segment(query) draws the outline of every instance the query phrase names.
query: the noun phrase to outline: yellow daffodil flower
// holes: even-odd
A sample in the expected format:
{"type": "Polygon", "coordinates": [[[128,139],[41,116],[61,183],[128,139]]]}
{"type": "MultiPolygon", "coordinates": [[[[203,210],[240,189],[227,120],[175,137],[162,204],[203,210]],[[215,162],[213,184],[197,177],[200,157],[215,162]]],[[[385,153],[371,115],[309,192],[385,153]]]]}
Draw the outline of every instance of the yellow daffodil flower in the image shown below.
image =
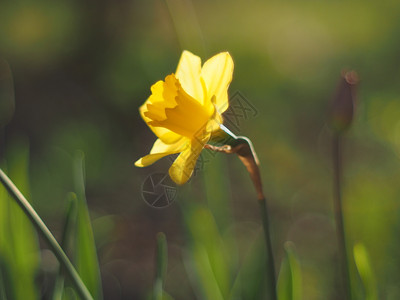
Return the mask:
{"type": "Polygon", "coordinates": [[[164,81],[160,80],[151,87],[152,94],[139,109],[141,116],[150,128],[158,138],[155,142],[149,154],[136,161],[135,166],[144,167],[150,165],[161,158],[170,154],[181,153],[169,169],[169,174],[172,180],[178,184],[184,184],[191,177],[197,160],[203,148],[214,133],[220,130],[219,126],[222,122],[222,114],[228,107],[228,88],[232,78],[234,63],[228,51],[220,53],[207,60],[201,68],[201,59],[188,51],[183,51],[175,74],[168,75],[164,81]]]}

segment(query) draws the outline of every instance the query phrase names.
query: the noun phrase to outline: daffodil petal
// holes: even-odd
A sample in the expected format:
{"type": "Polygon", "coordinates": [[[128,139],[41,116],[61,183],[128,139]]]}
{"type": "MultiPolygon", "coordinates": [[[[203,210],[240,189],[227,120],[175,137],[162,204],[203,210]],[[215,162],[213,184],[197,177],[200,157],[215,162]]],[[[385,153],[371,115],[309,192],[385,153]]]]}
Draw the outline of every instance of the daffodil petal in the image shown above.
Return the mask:
{"type": "Polygon", "coordinates": [[[197,56],[186,50],[182,54],[175,74],[184,90],[191,96],[201,103],[203,104],[203,91],[200,80],[201,68],[201,59],[197,56]]]}
{"type": "Polygon", "coordinates": [[[179,185],[186,183],[192,175],[198,158],[204,146],[208,141],[210,137],[210,133],[199,138],[195,138],[190,141],[190,146],[185,149],[177,158],[172,165],[169,170],[169,174],[172,180],[179,185]]]}
{"type": "Polygon", "coordinates": [[[152,164],[162,158],[170,154],[173,154],[177,152],[172,152],[170,153],[165,153],[149,154],[141,158],[135,162],[135,166],[138,167],[146,167],[152,164]]]}
{"type": "Polygon", "coordinates": [[[205,62],[203,67],[201,71],[201,75],[206,85],[209,98],[215,95],[215,105],[219,113],[221,114],[229,107],[228,94],[227,90],[232,79],[234,66],[233,60],[228,52],[223,52],[214,56],[205,62]]]}
{"type": "Polygon", "coordinates": [[[150,154],[164,153],[168,152],[181,151],[186,147],[186,144],[188,144],[189,140],[185,138],[180,138],[176,143],[172,144],[168,144],[164,143],[161,139],[157,139],[153,145],[152,150],[151,148],[150,154]]]}
{"type": "Polygon", "coordinates": [[[144,167],[148,166],[152,164],[158,160],[168,155],[178,153],[184,150],[188,141],[187,139],[183,138],[182,138],[173,144],[168,144],[164,143],[161,139],[157,139],[152,148],[149,155],[147,155],[141,158],[135,162],[135,166],[140,167],[144,167]]]}

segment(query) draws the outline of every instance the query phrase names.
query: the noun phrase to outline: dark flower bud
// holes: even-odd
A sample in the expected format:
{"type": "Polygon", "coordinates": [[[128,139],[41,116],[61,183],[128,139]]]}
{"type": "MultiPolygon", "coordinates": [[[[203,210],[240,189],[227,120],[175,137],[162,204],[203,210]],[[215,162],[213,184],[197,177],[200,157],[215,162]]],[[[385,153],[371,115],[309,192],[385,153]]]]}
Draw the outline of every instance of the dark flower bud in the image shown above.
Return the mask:
{"type": "Polygon", "coordinates": [[[343,132],[349,128],[352,122],[354,115],[355,109],[355,105],[356,87],[359,80],[356,71],[342,71],[342,76],[332,103],[330,113],[330,126],[335,132],[339,134],[343,132]]]}

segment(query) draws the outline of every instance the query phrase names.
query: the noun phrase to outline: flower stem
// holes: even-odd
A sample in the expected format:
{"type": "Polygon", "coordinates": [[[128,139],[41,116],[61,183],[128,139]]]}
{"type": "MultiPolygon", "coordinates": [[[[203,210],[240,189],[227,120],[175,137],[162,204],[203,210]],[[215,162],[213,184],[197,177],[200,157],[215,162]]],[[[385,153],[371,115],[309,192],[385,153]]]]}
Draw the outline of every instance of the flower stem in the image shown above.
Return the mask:
{"type": "Polygon", "coordinates": [[[36,228],[42,235],[43,237],[48,243],[50,247],[62,266],[69,276],[81,298],[85,300],[91,300],[93,299],[90,293],[82,281],[74,267],[50,231],[31,205],[23,195],[3,171],[0,168],[0,181],[4,186],[8,192],[14,199],[18,204],[36,228]]]}
{"type": "Polygon", "coordinates": [[[333,151],[332,153],[333,157],[334,179],[334,210],[338,243],[338,249],[340,262],[342,283],[344,291],[344,299],[352,300],[348,258],[345,235],[343,215],[342,201],[341,196],[341,180],[342,176],[341,171],[341,138],[340,134],[334,134],[333,139],[333,151]]]}
{"type": "Polygon", "coordinates": [[[258,200],[260,207],[261,216],[263,225],[265,242],[266,242],[267,252],[268,280],[270,283],[270,299],[277,300],[276,285],[275,267],[274,260],[270,233],[269,226],[269,221],[267,207],[267,202],[264,196],[263,198],[258,200]]]}
{"type": "Polygon", "coordinates": [[[156,261],[156,277],[155,282],[153,288],[153,300],[162,300],[164,292],[163,290],[164,288],[165,272],[166,274],[168,256],[167,249],[167,242],[165,234],[160,231],[157,235],[156,261]]]}
{"type": "Polygon", "coordinates": [[[261,176],[259,166],[259,161],[251,141],[247,137],[241,136],[237,136],[231,132],[228,128],[221,124],[220,127],[221,130],[215,134],[209,142],[213,143],[215,145],[207,144],[205,148],[229,154],[236,153],[248,171],[255,188],[260,208],[264,232],[264,236],[266,243],[268,260],[267,263],[267,267],[270,297],[267,299],[277,300],[275,268],[269,226],[268,212],[266,199],[263,192],[261,176]]]}

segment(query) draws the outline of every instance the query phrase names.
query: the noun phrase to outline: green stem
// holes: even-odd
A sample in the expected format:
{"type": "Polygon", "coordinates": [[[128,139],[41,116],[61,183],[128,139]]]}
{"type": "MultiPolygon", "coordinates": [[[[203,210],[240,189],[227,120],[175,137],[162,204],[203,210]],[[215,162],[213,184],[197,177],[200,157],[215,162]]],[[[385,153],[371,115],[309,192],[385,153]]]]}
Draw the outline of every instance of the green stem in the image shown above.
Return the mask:
{"type": "Polygon", "coordinates": [[[236,153],[246,168],[252,180],[257,193],[257,197],[260,207],[262,221],[263,225],[265,241],[266,241],[268,260],[267,264],[268,280],[270,287],[270,299],[277,300],[275,268],[269,226],[269,222],[266,199],[263,192],[261,176],[259,168],[259,162],[253,146],[251,142],[247,137],[241,136],[237,136],[231,132],[228,128],[221,124],[218,132],[214,133],[209,142],[208,148],[215,151],[227,153],[236,153]]]}
{"type": "Polygon", "coordinates": [[[269,221],[267,209],[267,203],[265,197],[258,200],[260,207],[261,216],[263,225],[265,242],[266,242],[268,260],[267,262],[268,280],[270,287],[269,289],[270,293],[270,299],[277,300],[276,285],[276,281],[275,268],[271,239],[269,227],[269,221]]]}
{"type": "Polygon", "coordinates": [[[167,246],[167,242],[165,234],[160,231],[157,235],[156,261],[156,277],[153,289],[153,300],[163,300],[163,288],[165,275],[167,267],[168,253],[167,246]]]}
{"type": "Polygon", "coordinates": [[[91,300],[93,299],[91,295],[79,276],[77,272],[72,264],[50,231],[33,208],[27,200],[23,195],[3,171],[0,168],[0,180],[8,192],[15,200],[34,225],[38,231],[42,234],[43,238],[47,241],[50,247],[64,269],[67,273],[75,286],[76,289],[80,296],[85,300],[91,300]]]}
{"type": "Polygon", "coordinates": [[[345,236],[343,212],[341,194],[341,177],[342,179],[341,170],[341,148],[340,144],[341,140],[341,135],[335,134],[333,138],[333,156],[334,178],[334,210],[336,223],[336,227],[338,243],[338,249],[340,261],[342,282],[344,293],[345,299],[349,300],[352,299],[349,269],[349,265],[347,253],[346,241],[345,236]]]}

